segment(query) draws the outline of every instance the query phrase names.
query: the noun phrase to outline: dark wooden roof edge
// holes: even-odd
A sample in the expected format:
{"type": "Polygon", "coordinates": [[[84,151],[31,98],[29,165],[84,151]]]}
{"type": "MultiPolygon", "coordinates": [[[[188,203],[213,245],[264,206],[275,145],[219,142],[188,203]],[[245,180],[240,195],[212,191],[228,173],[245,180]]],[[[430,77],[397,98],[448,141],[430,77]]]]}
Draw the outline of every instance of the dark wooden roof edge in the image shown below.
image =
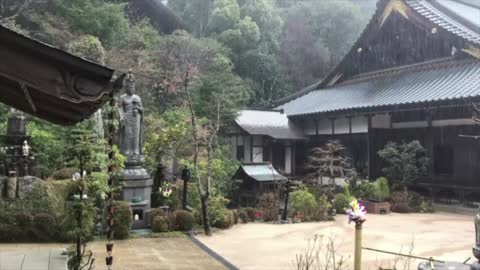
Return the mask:
{"type": "Polygon", "coordinates": [[[2,42],[5,43],[9,43],[17,48],[21,47],[30,50],[34,50],[39,52],[45,57],[55,60],[63,62],[73,67],[80,67],[94,73],[99,74],[103,76],[109,76],[113,74],[114,70],[107,67],[72,54],[43,42],[29,37],[9,29],[0,24],[0,35],[3,37],[2,42]]]}
{"type": "Polygon", "coordinates": [[[451,57],[446,57],[413,64],[395,67],[374,71],[366,73],[362,73],[354,76],[348,80],[343,81],[336,85],[331,87],[325,87],[324,89],[332,88],[338,86],[343,86],[379,78],[396,74],[401,74],[407,72],[414,72],[421,71],[429,69],[435,69],[454,66],[459,66],[476,63],[480,63],[480,60],[474,59],[476,58],[457,59],[453,56],[451,57]]]}
{"type": "MultiPolygon", "coordinates": [[[[362,32],[359,37],[348,52],[342,59],[339,64],[333,68],[331,72],[324,78],[316,83],[288,96],[273,102],[275,108],[283,104],[287,103],[307,94],[313,91],[324,88],[337,74],[342,74],[341,71],[350,59],[352,55],[356,53],[356,47],[357,49],[368,35],[369,33],[373,31],[374,25],[378,21],[380,17],[387,5],[389,1],[387,0],[378,0],[376,10],[375,12],[366,26],[362,32]]],[[[455,19],[460,16],[456,15],[455,19]]],[[[436,2],[435,0],[430,2],[436,2]]],[[[415,12],[412,8],[411,10],[415,12]]],[[[450,12],[449,14],[454,12],[450,12]]],[[[427,20],[426,18],[423,19],[427,20]]]]}
{"type": "Polygon", "coordinates": [[[473,96],[465,98],[448,99],[424,102],[416,102],[405,104],[396,104],[377,106],[360,107],[338,110],[293,115],[287,116],[292,119],[311,118],[326,118],[346,116],[351,116],[375,114],[385,114],[393,112],[413,111],[424,110],[434,110],[440,108],[449,108],[470,106],[474,103],[476,104],[480,102],[480,95],[478,96],[473,96]]]}
{"type": "MultiPolygon", "coordinates": [[[[448,17],[452,18],[456,21],[460,22],[461,24],[466,26],[472,31],[478,33],[476,34],[480,34],[480,28],[469,21],[448,9],[443,6],[436,1],[431,1],[430,4],[437,9],[448,16],[448,17]]],[[[480,7],[467,3],[468,2],[457,1],[453,1],[458,2],[473,8],[479,9],[480,7]]]]}

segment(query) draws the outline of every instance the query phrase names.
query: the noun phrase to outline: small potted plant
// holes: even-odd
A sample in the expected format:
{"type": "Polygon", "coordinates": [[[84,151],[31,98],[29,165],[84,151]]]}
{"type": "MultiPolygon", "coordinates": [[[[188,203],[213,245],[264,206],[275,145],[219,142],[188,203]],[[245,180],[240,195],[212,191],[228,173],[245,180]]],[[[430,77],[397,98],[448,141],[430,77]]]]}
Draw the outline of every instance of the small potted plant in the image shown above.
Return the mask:
{"type": "Polygon", "coordinates": [[[367,212],[375,214],[390,214],[390,203],[386,199],[390,197],[390,191],[388,181],[385,177],[379,177],[373,184],[373,193],[369,199],[363,201],[363,203],[367,211],[367,212]]]}
{"type": "Polygon", "coordinates": [[[302,216],[300,212],[299,214],[298,212],[294,215],[293,222],[294,223],[301,223],[302,216]]]}

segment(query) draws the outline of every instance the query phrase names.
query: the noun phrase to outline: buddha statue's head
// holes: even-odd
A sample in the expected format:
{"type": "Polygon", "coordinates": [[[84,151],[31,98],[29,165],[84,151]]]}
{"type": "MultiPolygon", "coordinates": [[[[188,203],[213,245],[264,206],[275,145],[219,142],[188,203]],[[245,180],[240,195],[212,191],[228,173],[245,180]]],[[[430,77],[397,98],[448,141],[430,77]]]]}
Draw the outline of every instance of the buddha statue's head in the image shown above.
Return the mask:
{"type": "Polygon", "coordinates": [[[129,70],[124,82],[125,88],[127,94],[131,95],[135,93],[135,78],[131,71],[132,70],[129,70]]]}

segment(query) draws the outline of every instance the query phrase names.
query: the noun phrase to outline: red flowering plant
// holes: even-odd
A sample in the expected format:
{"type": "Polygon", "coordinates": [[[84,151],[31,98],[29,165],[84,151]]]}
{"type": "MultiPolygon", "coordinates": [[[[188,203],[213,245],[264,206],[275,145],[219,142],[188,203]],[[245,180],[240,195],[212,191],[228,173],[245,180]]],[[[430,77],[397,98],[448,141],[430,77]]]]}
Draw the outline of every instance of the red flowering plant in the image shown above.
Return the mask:
{"type": "Polygon", "coordinates": [[[262,213],[260,212],[256,212],[255,215],[256,220],[261,220],[262,216],[262,213]]]}

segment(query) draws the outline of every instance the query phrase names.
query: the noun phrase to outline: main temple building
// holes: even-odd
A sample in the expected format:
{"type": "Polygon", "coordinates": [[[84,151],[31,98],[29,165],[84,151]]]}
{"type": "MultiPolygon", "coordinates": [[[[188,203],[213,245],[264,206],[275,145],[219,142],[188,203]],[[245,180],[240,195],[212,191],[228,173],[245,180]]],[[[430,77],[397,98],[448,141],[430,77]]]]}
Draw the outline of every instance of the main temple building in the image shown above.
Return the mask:
{"type": "Polygon", "coordinates": [[[377,153],[389,141],[404,141],[419,140],[426,149],[430,160],[428,174],[418,181],[417,186],[434,193],[450,192],[462,197],[469,193],[480,191],[480,140],[480,129],[473,119],[477,112],[475,105],[480,102],[480,1],[470,0],[379,0],[376,11],[363,32],[348,53],[326,78],[290,96],[278,101],[272,110],[243,110],[237,118],[235,131],[230,136],[234,157],[243,162],[244,167],[271,163],[276,170],[292,177],[301,177],[304,173],[305,162],[311,148],[319,146],[331,139],[337,139],[347,147],[350,158],[357,171],[366,178],[373,179],[381,175],[382,162],[377,153]]]}

